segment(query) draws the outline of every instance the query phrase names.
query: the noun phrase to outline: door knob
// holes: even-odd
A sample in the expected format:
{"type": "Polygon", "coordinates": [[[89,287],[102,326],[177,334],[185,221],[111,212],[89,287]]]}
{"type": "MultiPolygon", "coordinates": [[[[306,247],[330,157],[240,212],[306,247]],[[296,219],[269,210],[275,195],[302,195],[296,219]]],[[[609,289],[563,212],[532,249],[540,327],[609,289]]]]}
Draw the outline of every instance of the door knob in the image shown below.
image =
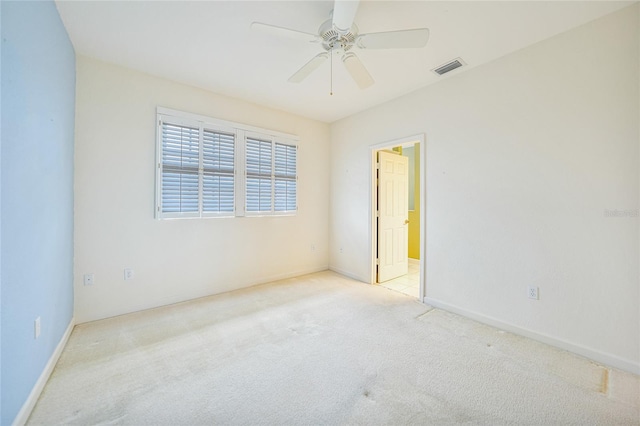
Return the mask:
{"type": "Polygon", "coordinates": [[[404,221],[404,224],[409,224],[409,220],[408,219],[404,221]]]}

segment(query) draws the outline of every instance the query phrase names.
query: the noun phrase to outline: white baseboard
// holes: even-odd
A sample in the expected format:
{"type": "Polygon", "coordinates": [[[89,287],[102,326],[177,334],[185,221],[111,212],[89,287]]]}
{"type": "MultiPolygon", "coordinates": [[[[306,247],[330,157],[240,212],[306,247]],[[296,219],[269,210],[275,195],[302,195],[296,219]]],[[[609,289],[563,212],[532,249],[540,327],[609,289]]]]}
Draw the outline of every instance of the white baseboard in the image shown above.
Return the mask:
{"type": "Polygon", "coordinates": [[[25,425],[32,411],[36,404],[38,399],[54,369],[57,362],[60,357],[62,352],[66,345],[73,329],[75,325],[75,320],[73,316],[65,332],[53,353],[52,354],[24,404],[14,420],[13,426],[21,426],[25,425]]]}
{"type": "Polygon", "coordinates": [[[339,268],[337,268],[333,266],[329,266],[329,268],[328,269],[332,271],[352,279],[369,284],[371,283],[366,279],[362,279],[362,278],[355,275],[348,271],[343,270],[339,268]]]}
{"type": "Polygon", "coordinates": [[[607,353],[602,352],[558,338],[524,328],[475,312],[431,298],[425,297],[422,302],[436,308],[451,312],[506,331],[532,339],[582,356],[601,364],[629,372],[640,376],[640,363],[626,359],[607,353]]]}

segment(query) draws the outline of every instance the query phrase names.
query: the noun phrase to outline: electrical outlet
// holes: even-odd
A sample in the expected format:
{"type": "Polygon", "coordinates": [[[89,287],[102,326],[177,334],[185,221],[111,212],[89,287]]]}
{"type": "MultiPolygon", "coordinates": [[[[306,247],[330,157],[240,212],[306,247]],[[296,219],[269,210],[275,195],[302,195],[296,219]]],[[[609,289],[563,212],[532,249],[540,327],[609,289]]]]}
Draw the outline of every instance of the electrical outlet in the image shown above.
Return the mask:
{"type": "Polygon", "coordinates": [[[539,299],[538,288],[538,287],[529,286],[528,288],[527,286],[527,297],[531,299],[537,300],[539,299]]]}
{"type": "Polygon", "coordinates": [[[315,244],[311,244],[311,251],[314,252],[316,251],[316,247],[315,244]]]}
{"type": "Polygon", "coordinates": [[[127,269],[124,269],[124,280],[132,280],[134,277],[134,270],[129,268],[125,268],[127,269]]]}
{"type": "Polygon", "coordinates": [[[34,322],[34,338],[37,339],[39,338],[41,331],[41,318],[39,317],[37,317],[34,322]]]}
{"type": "Polygon", "coordinates": [[[85,274],[84,277],[84,285],[86,286],[90,286],[94,284],[94,274],[90,273],[91,274],[85,274]]]}

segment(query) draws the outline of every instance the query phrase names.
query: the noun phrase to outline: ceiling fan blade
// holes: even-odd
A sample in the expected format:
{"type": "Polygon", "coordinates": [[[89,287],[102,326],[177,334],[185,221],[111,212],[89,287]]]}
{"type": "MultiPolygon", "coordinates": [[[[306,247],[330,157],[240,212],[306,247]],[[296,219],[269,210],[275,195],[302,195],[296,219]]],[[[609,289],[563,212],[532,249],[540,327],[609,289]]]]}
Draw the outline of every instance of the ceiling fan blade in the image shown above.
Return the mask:
{"type": "Polygon", "coordinates": [[[257,31],[268,34],[281,37],[285,37],[302,41],[311,42],[318,42],[320,39],[318,35],[299,31],[287,28],[259,22],[253,22],[251,25],[251,29],[257,31]]]}
{"type": "Polygon", "coordinates": [[[373,49],[406,48],[419,48],[423,47],[427,44],[429,37],[429,29],[425,28],[403,30],[395,31],[363,34],[358,37],[356,43],[359,48],[373,49]]]}
{"type": "Polygon", "coordinates": [[[288,82],[295,83],[300,83],[328,59],[328,52],[324,52],[319,54],[313,58],[291,76],[288,80],[288,82]]]}
{"type": "Polygon", "coordinates": [[[353,52],[350,52],[345,54],[342,58],[344,64],[347,70],[350,74],[360,89],[364,89],[370,86],[374,83],[374,80],[369,73],[360,60],[353,52]]]}
{"type": "Polygon", "coordinates": [[[335,0],[332,19],[333,27],[339,32],[343,34],[348,32],[351,28],[359,5],[359,0],[335,0]]]}

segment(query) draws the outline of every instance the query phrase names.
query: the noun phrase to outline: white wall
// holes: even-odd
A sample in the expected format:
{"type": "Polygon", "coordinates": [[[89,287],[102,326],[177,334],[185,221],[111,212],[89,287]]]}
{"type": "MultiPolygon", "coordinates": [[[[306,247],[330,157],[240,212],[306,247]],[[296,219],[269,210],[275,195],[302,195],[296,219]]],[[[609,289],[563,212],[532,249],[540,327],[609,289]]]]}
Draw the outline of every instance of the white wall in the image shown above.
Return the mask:
{"type": "Polygon", "coordinates": [[[368,282],[370,274],[368,212],[369,208],[369,145],[420,133],[426,134],[426,233],[426,295],[429,301],[479,318],[505,324],[620,367],[640,372],[640,318],[638,217],[605,217],[604,209],[636,212],[639,206],[639,87],[638,4],[560,35],[375,108],[332,124],[332,167],[330,229],[330,267],[368,282]],[[526,299],[526,286],[539,286],[540,301],[526,299]]]}
{"type": "Polygon", "coordinates": [[[208,92],[78,56],[75,164],[75,315],[78,323],[227,291],[280,278],[326,269],[328,265],[329,125],[208,92]],[[156,106],[161,106],[292,134],[299,135],[299,214],[294,217],[164,220],[154,219],[156,106]],[[95,285],[83,286],[84,273],[95,273],[95,285]],[[134,268],[135,280],[123,281],[124,267],[134,268]]]}

